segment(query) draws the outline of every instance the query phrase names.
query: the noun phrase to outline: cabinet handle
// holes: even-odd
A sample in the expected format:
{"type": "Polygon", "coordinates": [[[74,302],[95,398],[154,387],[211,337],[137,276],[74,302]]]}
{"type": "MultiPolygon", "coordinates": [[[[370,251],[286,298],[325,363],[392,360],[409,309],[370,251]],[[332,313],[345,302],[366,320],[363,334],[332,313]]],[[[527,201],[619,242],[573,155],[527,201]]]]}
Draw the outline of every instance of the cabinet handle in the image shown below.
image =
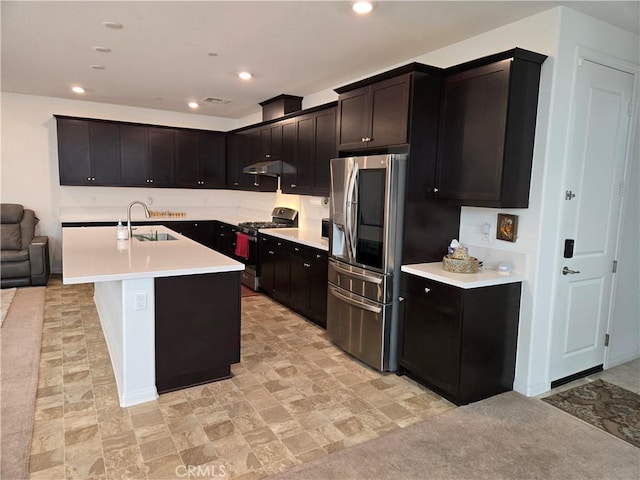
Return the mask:
{"type": "Polygon", "coordinates": [[[398,300],[399,302],[403,302],[405,299],[404,297],[400,296],[399,295],[398,300]]]}
{"type": "Polygon", "coordinates": [[[257,187],[261,184],[258,183],[256,182],[255,181],[253,185],[257,187]]]}
{"type": "Polygon", "coordinates": [[[322,255],[318,254],[317,253],[316,258],[320,259],[322,257],[320,256],[322,255]]]}
{"type": "Polygon", "coordinates": [[[429,293],[431,290],[430,288],[426,287],[425,286],[424,291],[425,293],[429,293]]]}
{"type": "Polygon", "coordinates": [[[361,140],[363,142],[367,142],[371,141],[371,138],[367,137],[362,137],[361,140]]]}
{"type": "Polygon", "coordinates": [[[226,235],[224,233],[220,233],[219,235],[220,237],[224,237],[226,235]]]}
{"type": "Polygon", "coordinates": [[[271,158],[271,155],[269,154],[265,154],[265,158],[271,158]]]}
{"type": "Polygon", "coordinates": [[[271,255],[274,255],[275,252],[271,250],[270,250],[267,252],[271,255]]]}
{"type": "Polygon", "coordinates": [[[301,250],[297,247],[294,247],[294,250],[297,252],[301,250]]]}
{"type": "Polygon", "coordinates": [[[277,242],[278,247],[279,246],[282,246],[282,243],[281,242],[277,242]]]}
{"type": "Polygon", "coordinates": [[[433,192],[436,193],[440,190],[438,189],[437,187],[433,189],[433,192]]]}
{"type": "Polygon", "coordinates": [[[308,263],[303,263],[304,267],[310,268],[312,266],[308,263]]]}
{"type": "Polygon", "coordinates": [[[291,184],[290,186],[291,188],[295,188],[298,186],[295,184],[291,184]]]}
{"type": "Polygon", "coordinates": [[[234,182],[234,186],[239,186],[239,182],[234,182]]]}
{"type": "Polygon", "coordinates": [[[87,177],[87,180],[90,181],[91,181],[91,177],[87,177]]]}
{"type": "Polygon", "coordinates": [[[153,183],[153,179],[150,179],[150,183],[153,183]]]}

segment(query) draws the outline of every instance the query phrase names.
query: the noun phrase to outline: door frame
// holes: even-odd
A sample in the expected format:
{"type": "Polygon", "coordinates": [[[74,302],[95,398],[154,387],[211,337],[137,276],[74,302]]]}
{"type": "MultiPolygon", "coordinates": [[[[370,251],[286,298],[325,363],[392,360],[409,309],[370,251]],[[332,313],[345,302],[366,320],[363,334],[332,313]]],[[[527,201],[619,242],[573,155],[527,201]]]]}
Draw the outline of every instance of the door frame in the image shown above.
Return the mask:
{"type": "MultiPolygon", "coordinates": [[[[626,153],[623,168],[623,182],[627,185],[634,144],[634,133],[638,119],[638,95],[640,66],[582,45],[578,45],[575,49],[573,65],[573,76],[572,80],[568,130],[569,136],[565,146],[562,174],[562,185],[565,186],[567,162],[572,143],[572,139],[575,132],[576,86],[581,61],[585,60],[632,75],[633,79],[633,86],[631,96],[632,109],[626,141],[626,153]]],[[[614,250],[614,258],[619,258],[621,245],[620,241],[623,222],[623,216],[628,198],[622,195],[617,221],[616,240],[614,250]]],[[[615,308],[614,302],[617,285],[617,276],[613,274],[609,302],[609,307],[606,322],[606,333],[611,334],[615,308]]],[[[556,250],[554,276],[562,267],[563,259],[560,254],[560,250],[556,250]]],[[[610,356],[610,348],[606,347],[604,351],[603,366],[605,370],[609,368],[610,356]]],[[[562,233],[559,228],[556,239],[556,245],[562,245],[562,233]]],[[[558,300],[557,295],[554,294],[552,310],[555,314],[558,300]]],[[[551,381],[551,365],[548,364],[547,378],[551,381]]],[[[564,212],[560,213],[562,220],[564,212]]],[[[556,284],[555,278],[552,283],[556,284]]]]}

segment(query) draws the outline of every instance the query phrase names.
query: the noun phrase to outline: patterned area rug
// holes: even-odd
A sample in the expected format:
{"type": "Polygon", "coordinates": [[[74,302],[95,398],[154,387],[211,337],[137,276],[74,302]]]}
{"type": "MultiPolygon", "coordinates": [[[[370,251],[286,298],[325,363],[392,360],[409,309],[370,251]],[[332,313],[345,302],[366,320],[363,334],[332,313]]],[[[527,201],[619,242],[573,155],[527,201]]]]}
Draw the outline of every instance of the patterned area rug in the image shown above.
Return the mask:
{"type": "Polygon", "coordinates": [[[0,328],[2,325],[6,317],[17,289],[15,288],[11,288],[9,289],[4,289],[0,290],[0,302],[1,306],[0,319],[0,328]]]}
{"type": "Polygon", "coordinates": [[[635,446],[640,448],[640,395],[602,380],[597,380],[547,397],[542,400],[607,432],[635,446]]]}

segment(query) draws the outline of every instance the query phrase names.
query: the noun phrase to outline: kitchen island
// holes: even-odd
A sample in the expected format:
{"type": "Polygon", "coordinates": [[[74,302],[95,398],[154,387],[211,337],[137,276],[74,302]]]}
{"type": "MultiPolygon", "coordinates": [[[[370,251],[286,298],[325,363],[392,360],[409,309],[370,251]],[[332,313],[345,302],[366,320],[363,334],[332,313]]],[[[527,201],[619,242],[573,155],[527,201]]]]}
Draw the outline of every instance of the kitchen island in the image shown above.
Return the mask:
{"type": "Polygon", "coordinates": [[[63,284],[95,283],[94,299],[109,351],[118,389],[120,405],[125,407],[157,399],[158,393],[230,377],[230,365],[240,361],[240,273],[245,268],[243,264],[199,244],[163,226],[145,226],[134,229],[134,239],[116,240],[116,227],[63,227],[63,284]]]}

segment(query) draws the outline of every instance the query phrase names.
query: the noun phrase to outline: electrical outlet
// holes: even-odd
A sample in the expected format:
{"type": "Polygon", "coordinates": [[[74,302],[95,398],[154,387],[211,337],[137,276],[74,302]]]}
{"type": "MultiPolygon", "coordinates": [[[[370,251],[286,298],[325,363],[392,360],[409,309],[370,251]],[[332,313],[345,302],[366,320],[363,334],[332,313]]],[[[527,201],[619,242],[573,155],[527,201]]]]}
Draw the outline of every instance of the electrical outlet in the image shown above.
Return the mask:
{"type": "Polygon", "coordinates": [[[145,293],[136,293],[135,296],[135,310],[143,310],[147,309],[147,294],[145,293]]]}
{"type": "Polygon", "coordinates": [[[491,229],[491,225],[488,223],[484,223],[482,226],[483,242],[488,243],[490,238],[489,236],[490,234],[491,229]]]}

